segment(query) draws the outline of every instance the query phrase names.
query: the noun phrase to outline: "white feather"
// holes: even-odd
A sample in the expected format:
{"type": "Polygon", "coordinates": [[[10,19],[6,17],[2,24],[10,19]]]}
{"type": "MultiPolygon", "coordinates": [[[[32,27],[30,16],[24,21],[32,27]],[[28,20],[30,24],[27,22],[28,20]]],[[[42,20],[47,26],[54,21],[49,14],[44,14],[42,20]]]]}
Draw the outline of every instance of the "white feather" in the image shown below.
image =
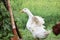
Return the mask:
{"type": "Polygon", "coordinates": [[[49,33],[48,32],[46,29],[43,28],[46,26],[42,25],[45,23],[44,18],[38,16],[34,16],[29,10],[28,8],[24,8],[22,11],[26,13],[29,17],[28,21],[26,25],[27,29],[31,32],[34,38],[46,38],[49,33]]]}

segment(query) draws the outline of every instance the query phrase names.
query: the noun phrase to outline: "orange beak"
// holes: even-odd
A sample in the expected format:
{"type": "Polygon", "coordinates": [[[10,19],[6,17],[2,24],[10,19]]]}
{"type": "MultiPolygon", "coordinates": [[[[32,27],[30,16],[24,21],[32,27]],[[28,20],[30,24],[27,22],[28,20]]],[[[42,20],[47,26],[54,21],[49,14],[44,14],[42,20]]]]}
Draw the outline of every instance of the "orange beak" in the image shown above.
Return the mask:
{"type": "Polygon", "coordinates": [[[24,13],[22,10],[19,12],[24,13]]]}

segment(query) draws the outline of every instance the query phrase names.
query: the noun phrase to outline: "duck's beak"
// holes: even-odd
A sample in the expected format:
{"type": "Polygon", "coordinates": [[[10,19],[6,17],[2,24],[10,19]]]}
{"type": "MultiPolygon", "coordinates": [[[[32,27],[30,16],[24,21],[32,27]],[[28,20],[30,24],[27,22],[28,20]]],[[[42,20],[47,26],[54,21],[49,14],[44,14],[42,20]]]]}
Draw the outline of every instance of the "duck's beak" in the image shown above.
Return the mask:
{"type": "Polygon", "coordinates": [[[24,11],[20,10],[21,13],[24,11]]]}
{"type": "Polygon", "coordinates": [[[23,10],[20,10],[21,13],[24,13],[23,10]]]}

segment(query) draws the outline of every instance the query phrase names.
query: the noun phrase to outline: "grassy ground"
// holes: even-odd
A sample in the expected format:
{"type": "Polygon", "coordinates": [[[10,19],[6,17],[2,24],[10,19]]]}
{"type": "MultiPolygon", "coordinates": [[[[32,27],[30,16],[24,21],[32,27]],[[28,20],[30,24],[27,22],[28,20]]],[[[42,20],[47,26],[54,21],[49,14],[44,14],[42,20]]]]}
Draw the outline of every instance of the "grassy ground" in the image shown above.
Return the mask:
{"type": "MultiPolygon", "coordinates": [[[[33,38],[30,32],[26,29],[25,28],[25,27],[28,17],[26,14],[22,14],[20,11],[20,9],[27,8],[29,8],[33,14],[34,15],[42,16],[45,20],[46,24],[45,22],[45,25],[47,29],[52,29],[52,27],[55,23],[60,21],[60,0],[11,0],[11,3],[14,15],[15,19],[20,30],[24,40],[33,40],[33,38]]],[[[48,36],[49,37],[44,40],[60,40],[60,34],[59,36],[55,36],[51,31],[51,34],[48,36]]]]}
{"type": "MultiPolygon", "coordinates": [[[[22,30],[20,31],[22,35],[23,39],[24,40],[33,40],[34,39],[32,35],[29,31],[25,29],[26,30],[22,30]]],[[[45,39],[43,40],[60,40],[60,35],[56,36],[51,32],[51,34],[49,34],[49,36],[45,39]]]]}

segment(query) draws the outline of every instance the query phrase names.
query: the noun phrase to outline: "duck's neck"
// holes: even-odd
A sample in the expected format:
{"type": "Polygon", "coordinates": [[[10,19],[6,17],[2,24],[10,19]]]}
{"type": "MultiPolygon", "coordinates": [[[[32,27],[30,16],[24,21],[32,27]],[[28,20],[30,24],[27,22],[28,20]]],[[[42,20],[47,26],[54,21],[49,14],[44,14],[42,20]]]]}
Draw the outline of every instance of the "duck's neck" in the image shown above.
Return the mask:
{"type": "Polygon", "coordinates": [[[29,11],[28,10],[27,14],[29,17],[30,18],[34,17],[33,16],[33,14],[29,11]]]}

